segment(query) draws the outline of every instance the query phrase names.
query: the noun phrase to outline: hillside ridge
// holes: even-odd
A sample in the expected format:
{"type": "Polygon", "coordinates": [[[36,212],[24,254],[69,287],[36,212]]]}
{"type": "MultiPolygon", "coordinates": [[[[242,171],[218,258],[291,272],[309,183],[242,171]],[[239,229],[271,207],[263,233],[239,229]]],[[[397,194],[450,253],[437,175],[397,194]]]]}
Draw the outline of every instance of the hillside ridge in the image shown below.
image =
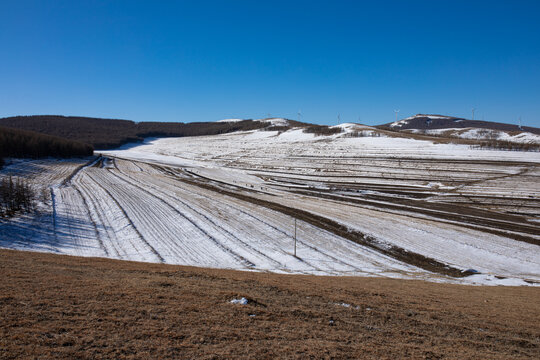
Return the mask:
{"type": "Polygon", "coordinates": [[[434,114],[416,114],[416,115],[381,125],[377,126],[379,128],[397,130],[407,130],[416,129],[420,130],[441,129],[453,129],[476,128],[498,130],[502,131],[523,132],[529,132],[540,136],[540,128],[527,126],[480,120],[473,120],[457,117],[434,114]]]}

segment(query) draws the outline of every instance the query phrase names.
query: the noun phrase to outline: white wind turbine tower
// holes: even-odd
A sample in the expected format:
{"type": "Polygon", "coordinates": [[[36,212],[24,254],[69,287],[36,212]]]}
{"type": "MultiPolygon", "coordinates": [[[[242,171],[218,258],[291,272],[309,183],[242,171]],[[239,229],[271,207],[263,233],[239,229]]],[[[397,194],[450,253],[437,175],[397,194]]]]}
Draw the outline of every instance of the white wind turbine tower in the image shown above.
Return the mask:
{"type": "Polygon", "coordinates": [[[399,108],[398,110],[394,110],[395,114],[395,120],[397,123],[398,119],[398,113],[400,112],[399,108]]]}
{"type": "Polygon", "coordinates": [[[472,120],[474,120],[474,116],[475,112],[476,109],[474,108],[472,108],[472,120]]]}

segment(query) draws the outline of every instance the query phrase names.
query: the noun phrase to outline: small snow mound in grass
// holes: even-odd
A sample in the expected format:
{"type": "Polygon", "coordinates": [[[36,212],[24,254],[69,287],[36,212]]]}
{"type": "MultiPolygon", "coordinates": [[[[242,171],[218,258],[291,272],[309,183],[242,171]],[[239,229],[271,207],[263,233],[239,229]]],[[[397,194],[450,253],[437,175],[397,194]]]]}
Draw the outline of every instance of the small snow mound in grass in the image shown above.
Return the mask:
{"type": "Polygon", "coordinates": [[[246,305],[248,304],[248,300],[244,297],[240,298],[242,299],[233,299],[229,302],[233,304],[246,305]]]}
{"type": "Polygon", "coordinates": [[[347,308],[352,308],[357,310],[361,308],[358,306],[354,306],[350,304],[342,302],[343,303],[337,303],[334,305],[341,306],[347,308]]]}

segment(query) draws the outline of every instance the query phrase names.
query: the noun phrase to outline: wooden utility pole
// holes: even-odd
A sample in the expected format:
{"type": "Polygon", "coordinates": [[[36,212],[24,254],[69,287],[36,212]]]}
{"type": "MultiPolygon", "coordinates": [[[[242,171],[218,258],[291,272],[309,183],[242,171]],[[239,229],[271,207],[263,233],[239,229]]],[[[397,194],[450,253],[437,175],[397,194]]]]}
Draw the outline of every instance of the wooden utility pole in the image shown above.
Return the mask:
{"type": "Polygon", "coordinates": [[[297,224],[297,220],[295,217],[294,224],[294,256],[297,257],[297,224]]]}

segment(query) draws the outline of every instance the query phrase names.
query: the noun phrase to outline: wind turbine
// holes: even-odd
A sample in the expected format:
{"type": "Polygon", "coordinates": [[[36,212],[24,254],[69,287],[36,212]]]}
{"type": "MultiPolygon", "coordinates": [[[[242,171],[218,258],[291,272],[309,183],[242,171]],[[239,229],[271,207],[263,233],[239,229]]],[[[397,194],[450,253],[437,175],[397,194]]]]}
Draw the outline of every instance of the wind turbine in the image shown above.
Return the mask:
{"type": "Polygon", "coordinates": [[[398,120],[398,113],[400,112],[399,108],[398,110],[394,110],[395,114],[395,117],[396,121],[395,119],[396,123],[398,120]]]}
{"type": "Polygon", "coordinates": [[[475,112],[476,109],[474,108],[472,108],[472,120],[474,120],[474,116],[475,112]]]}

